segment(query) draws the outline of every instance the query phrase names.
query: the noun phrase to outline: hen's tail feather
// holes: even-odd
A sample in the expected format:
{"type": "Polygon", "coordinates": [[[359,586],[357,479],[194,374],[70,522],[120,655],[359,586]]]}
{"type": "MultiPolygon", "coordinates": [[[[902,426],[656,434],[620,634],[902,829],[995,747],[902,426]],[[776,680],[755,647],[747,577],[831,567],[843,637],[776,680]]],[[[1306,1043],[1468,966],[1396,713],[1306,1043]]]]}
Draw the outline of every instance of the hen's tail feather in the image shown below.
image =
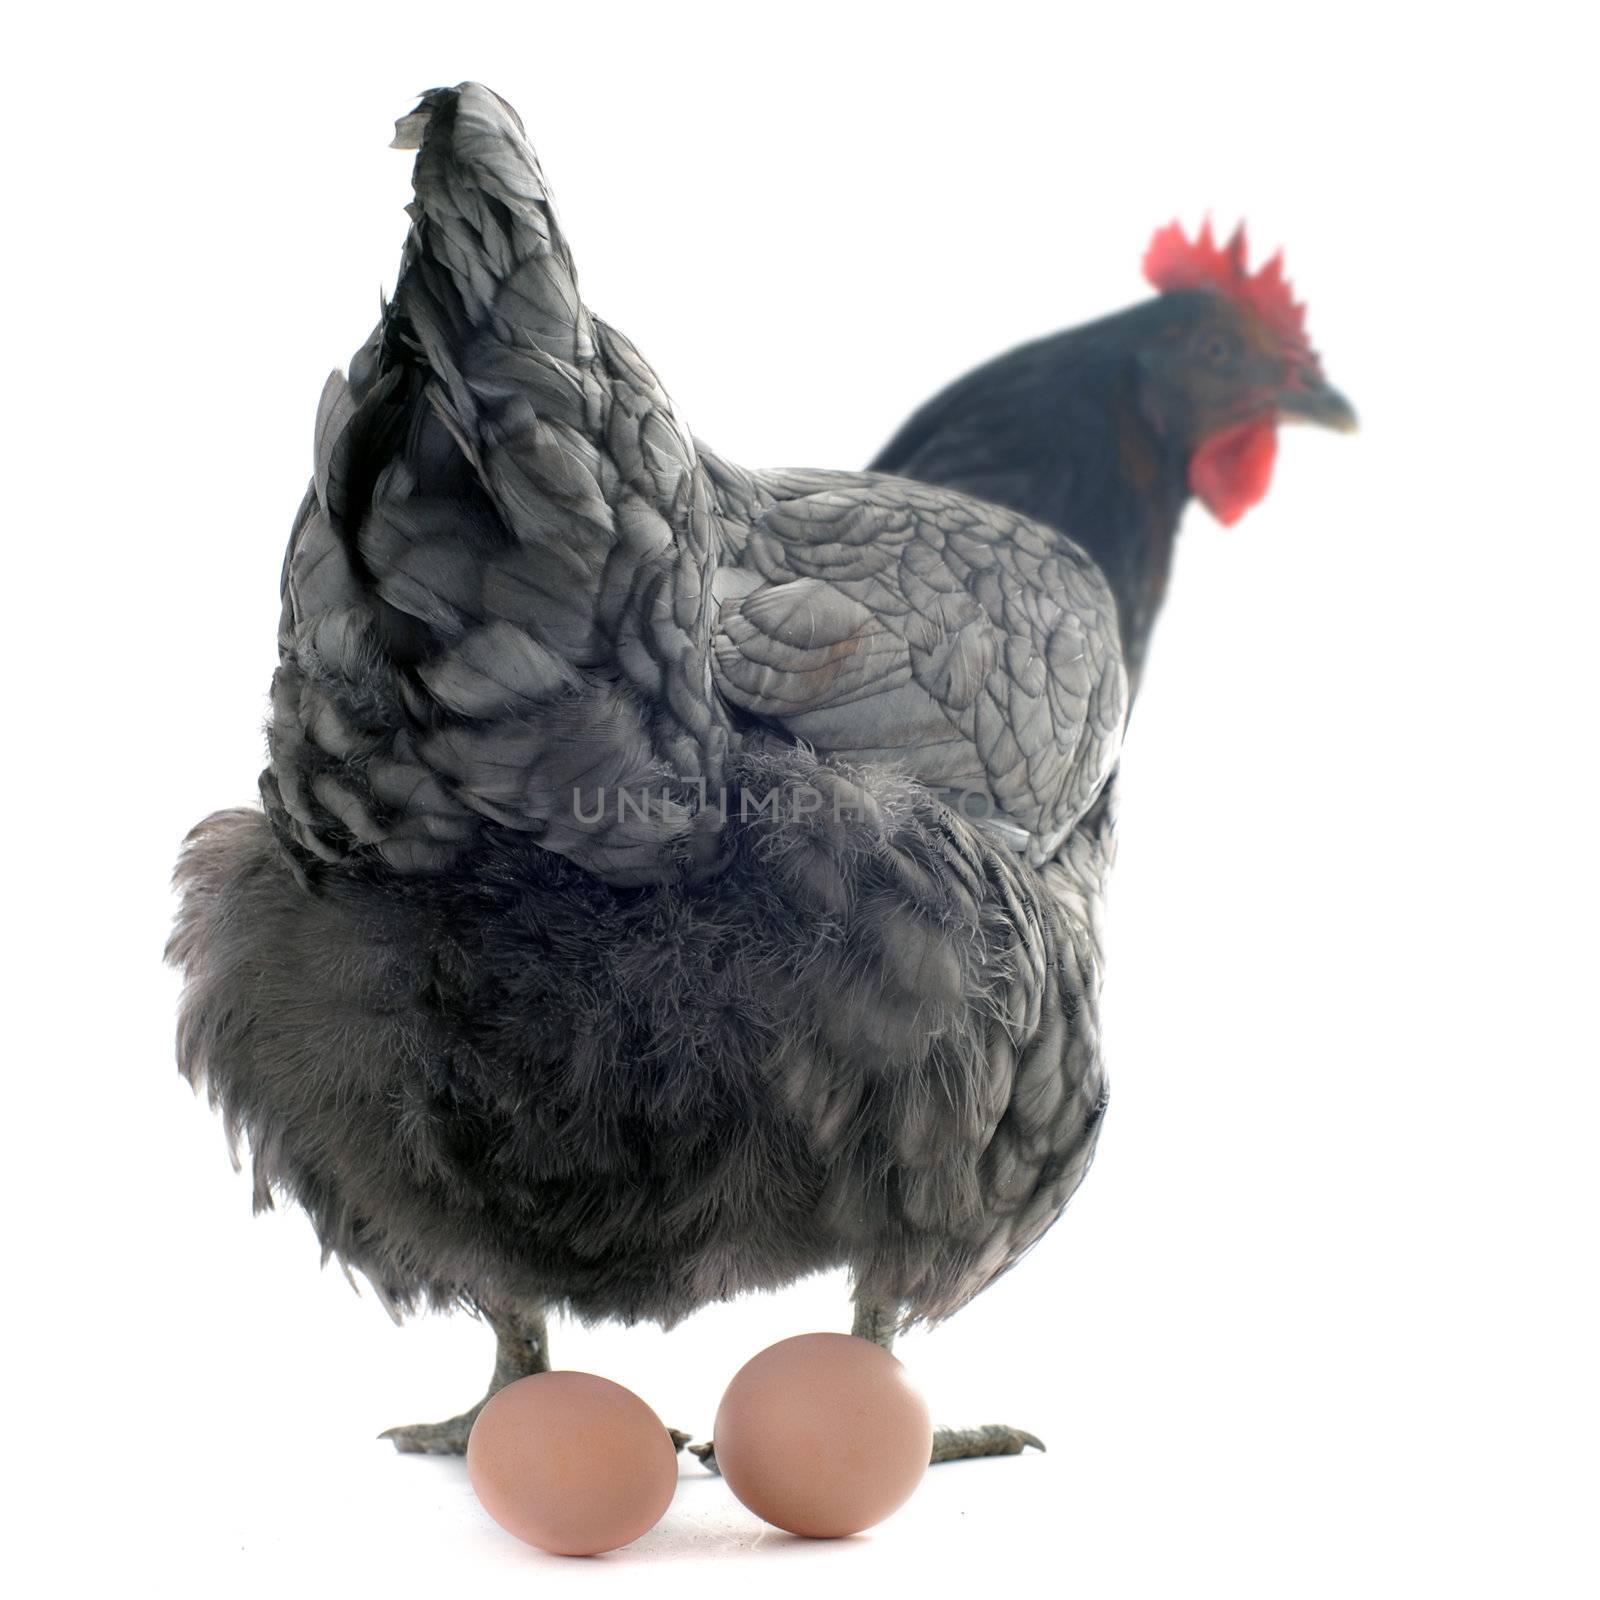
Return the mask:
{"type": "MultiPolygon", "coordinates": [[[[515,538],[563,576],[547,586],[561,594],[564,631],[583,621],[613,642],[616,661],[638,693],[667,701],[679,728],[662,718],[655,728],[658,752],[682,777],[716,777],[722,730],[709,678],[710,581],[717,554],[714,498],[692,444],[650,368],[628,341],[590,316],[538,162],[512,109],[480,84],[425,95],[414,183],[413,228],[395,297],[396,327],[413,329],[432,375],[427,399],[478,471],[493,503],[515,538]]],[[[540,639],[540,614],[526,625],[540,639]]]]}
{"type": "Polygon", "coordinates": [[[402,870],[441,870],[473,844],[479,819],[528,833],[615,884],[649,881],[715,858],[716,821],[698,811],[700,786],[718,784],[726,730],[709,685],[710,585],[718,537],[715,494],[653,373],[633,348],[587,312],[541,172],[514,112],[486,88],[433,90],[401,125],[397,143],[416,150],[412,223],[394,296],[346,379],[330,377],[317,413],[315,482],[298,519],[284,576],[284,620],[265,797],[280,831],[325,861],[368,850],[402,870]]]}
{"type": "Polygon", "coordinates": [[[546,494],[604,534],[613,533],[617,501],[627,489],[662,511],[683,510],[684,481],[696,468],[694,447],[650,368],[626,341],[592,317],[582,300],[571,254],[535,155],[512,108],[479,84],[425,94],[418,114],[412,232],[396,291],[397,331],[411,330],[438,382],[429,397],[514,511],[525,503],[531,479],[537,499],[546,494]]]}

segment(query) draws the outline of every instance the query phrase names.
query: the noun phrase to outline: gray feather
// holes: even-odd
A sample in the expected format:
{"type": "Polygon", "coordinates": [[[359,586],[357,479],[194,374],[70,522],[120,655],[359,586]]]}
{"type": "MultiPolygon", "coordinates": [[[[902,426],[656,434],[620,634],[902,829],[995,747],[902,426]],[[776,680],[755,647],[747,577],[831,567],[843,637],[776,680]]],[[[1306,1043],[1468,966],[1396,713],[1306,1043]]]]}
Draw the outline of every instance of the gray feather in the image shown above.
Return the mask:
{"type": "Polygon", "coordinates": [[[183,904],[169,954],[185,973],[178,1059],[254,1149],[259,1197],[302,1204],[327,1250],[377,1283],[388,1305],[565,1303],[582,1315],[675,1320],[707,1301],[843,1263],[866,1294],[922,1317],[947,1316],[1019,1257],[1055,1219],[1087,1169],[1105,1102],[1097,1026],[1100,894],[1111,851],[1110,785],[1126,698],[1112,602],[1094,566],[1062,536],[975,500],[871,474],[749,473],[695,444],[639,351],[587,311],[542,175],[513,111],[480,85],[431,92],[397,128],[396,145],[417,150],[411,232],[383,322],[318,406],[313,481],[290,535],[262,812],[219,812],[191,835],[178,871],[183,904]]]}

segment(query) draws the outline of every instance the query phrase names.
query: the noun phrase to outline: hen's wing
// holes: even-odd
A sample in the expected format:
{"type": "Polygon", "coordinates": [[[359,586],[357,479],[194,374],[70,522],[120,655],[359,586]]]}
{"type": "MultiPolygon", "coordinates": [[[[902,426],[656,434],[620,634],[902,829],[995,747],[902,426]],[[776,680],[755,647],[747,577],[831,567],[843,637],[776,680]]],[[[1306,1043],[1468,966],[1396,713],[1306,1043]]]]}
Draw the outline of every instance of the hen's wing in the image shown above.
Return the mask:
{"type": "Polygon", "coordinates": [[[995,816],[1025,830],[1034,862],[1049,860],[1100,791],[1116,760],[1127,703],[1113,598],[1098,567],[1068,539],[1009,511],[951,492],[872,474],[770,473],[755,480],[763,494],[741,557],[749,592],[730,592],[722,602],[714,644],[714,675],[719,692],[746,713],[775,723],[824,752],[857,760],[897,762],[930,787],[953,793],[970,815],[995,816]]]}

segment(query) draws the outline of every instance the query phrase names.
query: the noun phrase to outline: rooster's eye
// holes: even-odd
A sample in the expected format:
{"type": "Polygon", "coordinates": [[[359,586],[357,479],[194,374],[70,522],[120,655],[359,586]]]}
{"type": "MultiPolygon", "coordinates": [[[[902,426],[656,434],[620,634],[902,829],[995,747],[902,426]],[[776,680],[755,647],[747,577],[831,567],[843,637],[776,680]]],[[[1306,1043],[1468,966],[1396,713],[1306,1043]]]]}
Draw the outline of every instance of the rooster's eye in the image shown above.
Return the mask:
{"type": "Polygon", "coordinates": [[[1222,331],[1213,330],[1203,333],[1199,341],[1199,354],[1210,366],[1219,368],[1227,366],[1233,358],[1234,352],[1233,342],[1222,331]]]}

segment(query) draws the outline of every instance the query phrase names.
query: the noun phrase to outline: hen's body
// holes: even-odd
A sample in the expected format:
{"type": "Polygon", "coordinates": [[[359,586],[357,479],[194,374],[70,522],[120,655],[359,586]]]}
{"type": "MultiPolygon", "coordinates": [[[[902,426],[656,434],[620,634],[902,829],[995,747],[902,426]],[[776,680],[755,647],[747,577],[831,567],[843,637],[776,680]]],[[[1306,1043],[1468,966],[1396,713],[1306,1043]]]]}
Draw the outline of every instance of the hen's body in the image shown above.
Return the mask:
{"type": "MultiPolygon", "coordinates": [[[[874,814],[858,826],[789,827],[782,843],[748,834],[728,868],[740,896],[678,886],[615,892],[518,837],[502,834],[474,854],[475,893],[446,878],[326,883],[307,896],[258,812],[221,813],[196,832],[181,872],[186,905],[174,951],[188,973],[181,1056],[253,1142],[259,1197],[279,1188],[308,1209],[326,1246],[397,1304],[568,1305],[580,1316],[674,1321],[710,1301],[844,1264],[867,1299],[933,1317],[953,1311],[1048,1228],[1087,1169],[1105,1100],[1093,1005],[1099,984],[1096,906],[1111,844],[1104,813],[1038,881],[1011,854],[983,845],[905,784],[881,778],[864,789],[874,814]],[[832,903],[848,881],[850,910],[832,903]]],[[[837,782],[797,752],[750,771],[757,781],[837,782]]]]}
{"type": "Polygon", "coordinates": [[[371,1278],[394,1305],[466,1302],[505,1322],[556,1304],[590,1317],[677,1319],[710,1300],[847,1265],[868,1330],[955,1311],[1049,1228],[1087,1169],[1106,1098],[1097,1035],[1099,899],[1112,845],[1109,789],[1126,699],[1111,595],[1094,565],[1064,536],[961,496],[870,475],[745,473],[694,445],[637,352],[584,311],[538,170],[507,107],[470,84],[428,96],[408,130],[420,137],[413,224],[393,303],[345,382],[331,379],[318,422],[316,478],[290,540],[263,812],[223,812],[195,830],[179,872],[185,898],[172,953],[186,974],[178,1053],[253,1146],[260,1199],[280,1190],[308,1209],[327,1249],[371,1278]]]}

